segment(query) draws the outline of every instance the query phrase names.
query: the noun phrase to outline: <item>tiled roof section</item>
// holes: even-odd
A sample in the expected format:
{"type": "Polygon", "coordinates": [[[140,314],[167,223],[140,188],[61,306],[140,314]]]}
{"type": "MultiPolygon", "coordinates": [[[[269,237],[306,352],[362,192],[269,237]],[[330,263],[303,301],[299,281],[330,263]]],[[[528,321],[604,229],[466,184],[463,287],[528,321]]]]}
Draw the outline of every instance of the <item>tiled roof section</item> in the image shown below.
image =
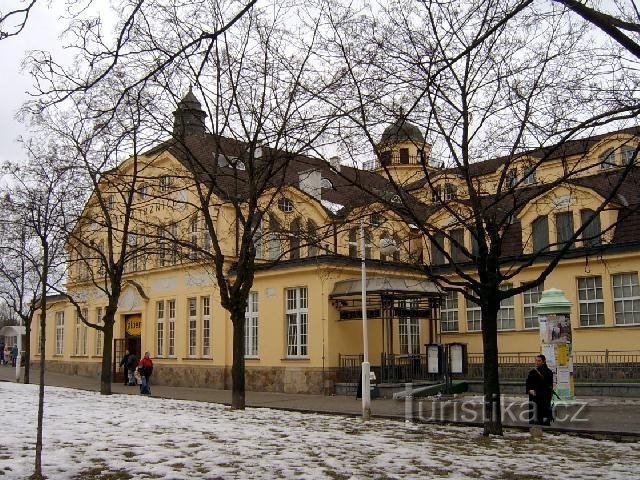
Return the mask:
{"type": "MultiPolygon", "coordinates": [[[[469,173],[471,177],[476,177],[490,174],[495,172],[507,161],[525,157],[536,159],[542,159],[543,162],[565,158],[573,156],[586,154],[588,150],[606,138],[615,135],[623,134],[640,135],[640,127],[636,126],[581,139],[571,140],[562,143],[547,147],[540,148],[518,153],[514,157],[502,156],[469,164],[469,173]]],[[[410,184],[406,187],[407,191],[423,188],[425,180],[419,180],[410,184]]],[[[460,169],[456,168],[449,168],[441,171],[441,173],[449,173],[454,174],[460,169]]]]}
{"type": "MultiPolygon", "coordinates": [[[[342,165],[339,172],[332,169],[329,163],[321,159],[298,155],[290,156],[286,153],[263,147],[261,159],[265,166],[267,185],[275,187],[288,186],[298,186],[300,173],[314,169],[319,170],[323,178],[328,179],[332,185],[331,189],[322,189],[321,198],[329,202],[344,206],[346,211],[359,206],[363,206],[375,202],[375,195],[368,195],[358,185],[363,185],[375,192],[383,191],[391,188],[385,178],[374,172],[357,169],[342,165]]],[[[241,199],[248,195],[248,176],[246,171],[223,166],[219,162],[219,157],[232,161],[244,158],[247,154],[247,144],[233,139],[208,134],[187,137],[184,142],[167,141],[146,154],[157,153],[163,150],[168,150],[187,168],[198,176],[201,182],[215,182],[216,193],[223,198],[235,197],[241,199]]]]}

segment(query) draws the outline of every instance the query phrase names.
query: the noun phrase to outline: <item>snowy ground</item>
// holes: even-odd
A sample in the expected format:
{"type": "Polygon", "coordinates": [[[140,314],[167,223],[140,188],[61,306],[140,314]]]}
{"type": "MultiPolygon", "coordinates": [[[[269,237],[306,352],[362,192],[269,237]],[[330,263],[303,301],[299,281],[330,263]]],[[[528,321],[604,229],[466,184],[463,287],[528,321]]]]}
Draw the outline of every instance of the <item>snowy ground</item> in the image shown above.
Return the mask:
{"type": "MultiPolygon", "coordinates": [[[[508,431],[504,438],[482,438],[480,429],[412,424],[393,421],[375,420],[365,423],[356,418],[296,413],[261,408],[238,411],[214,404],[123,395],[101,396],[97,393],[47,386],[44,428],[43,473],[53,480],[188,479],[271,479],[276,478],[337,479],[400,478],[404,479],[467,478],[526,480],[556,478],[593,479],[639,479],[640,463],[640,444],[599,441],[558,434],[546,434],[542,440],[531,439],[529,434],[508,431]]],[[[0,479],[26,478],[33,470],[38,386],[0,382],[0,403],[2,410],[0,433],[0,479]]]]}

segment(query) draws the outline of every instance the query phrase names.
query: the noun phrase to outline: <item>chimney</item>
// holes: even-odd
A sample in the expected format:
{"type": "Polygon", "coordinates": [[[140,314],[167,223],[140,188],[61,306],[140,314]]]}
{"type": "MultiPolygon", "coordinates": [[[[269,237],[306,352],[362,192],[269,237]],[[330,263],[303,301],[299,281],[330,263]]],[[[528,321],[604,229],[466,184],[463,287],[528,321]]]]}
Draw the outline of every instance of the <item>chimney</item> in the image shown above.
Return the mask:
{"type": "Polygon", "coordinates": [[[340,172],[341,168],[340,157],[338,156],[331,156],[329,160],[330,165],[332,169],[338,172],[340,172]]]}
{"type": "Polygon", "coordinates": [[[321,188],[322,176],[320,170],[316,169],[309,169],[311,170],[306,170],[299,173],[299,188],[314,198],[321,200],[321,188]]]}

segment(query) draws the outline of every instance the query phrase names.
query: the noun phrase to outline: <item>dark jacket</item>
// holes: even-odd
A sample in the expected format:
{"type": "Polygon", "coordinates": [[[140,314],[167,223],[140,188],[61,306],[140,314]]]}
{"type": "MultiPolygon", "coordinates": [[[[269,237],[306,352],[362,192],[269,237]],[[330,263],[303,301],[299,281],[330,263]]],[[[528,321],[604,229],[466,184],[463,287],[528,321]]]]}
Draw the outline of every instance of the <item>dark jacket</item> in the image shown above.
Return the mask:
{"type": "Polygon", "coordinates": [[[545,363],[542,366],[534,368],[529,372],[526,381],[526,390],[529,395],[530,405],[530,414],[529,421],[533,424],[549,425],[552,420],[552,408],[551,404],[553,392],[553,373],[545,363]],[[535,393],[535,396],[529,393],[532,389],[535,393]]]}
{"type": "Polygon", "coordinates": [[[127,359],[126,365],[128,370],[135,370],[137,366],[138,362],[138,360],[137,356],[133,353],[131,353],[127,359]]]}
{"type": "Polygon", "coordinates": [[[127,366],[128,364],[128,359],[130,355],[131,354],[127,353],[122,358],[119,364],[121,367],[128,368],[127,366]]]}

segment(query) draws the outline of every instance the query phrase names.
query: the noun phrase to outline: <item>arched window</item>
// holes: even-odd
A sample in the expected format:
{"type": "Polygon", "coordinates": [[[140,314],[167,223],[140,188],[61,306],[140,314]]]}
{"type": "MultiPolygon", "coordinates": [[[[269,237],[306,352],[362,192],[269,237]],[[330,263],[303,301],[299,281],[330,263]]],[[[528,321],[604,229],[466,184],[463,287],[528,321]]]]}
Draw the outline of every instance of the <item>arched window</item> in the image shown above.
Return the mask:
{"type": "Polygon", "coordinates": [[[308,248],[308,256],[315,256],[319,255],[320,250],[320,246],[319,241],[317,230],[318,228],[316,223],[313,220],[309,219],[307,221],[308,248]]]}
{"type": "Polygon", "coordinates": [[[268,258],[271,260],[276,260],[280,257],[281,253],[281,227],[280,223],[276,217],[270,214],[269,219],[268,252],[268,258]]]}
{"type": "Polygon", "coordinates": [[[291,222],[289,232],[289,251],[290,249],[289,258],[292,259],[296,259],[300,258],[300,242],[301,226],[301,222],[298,217],[291,222]]]}

